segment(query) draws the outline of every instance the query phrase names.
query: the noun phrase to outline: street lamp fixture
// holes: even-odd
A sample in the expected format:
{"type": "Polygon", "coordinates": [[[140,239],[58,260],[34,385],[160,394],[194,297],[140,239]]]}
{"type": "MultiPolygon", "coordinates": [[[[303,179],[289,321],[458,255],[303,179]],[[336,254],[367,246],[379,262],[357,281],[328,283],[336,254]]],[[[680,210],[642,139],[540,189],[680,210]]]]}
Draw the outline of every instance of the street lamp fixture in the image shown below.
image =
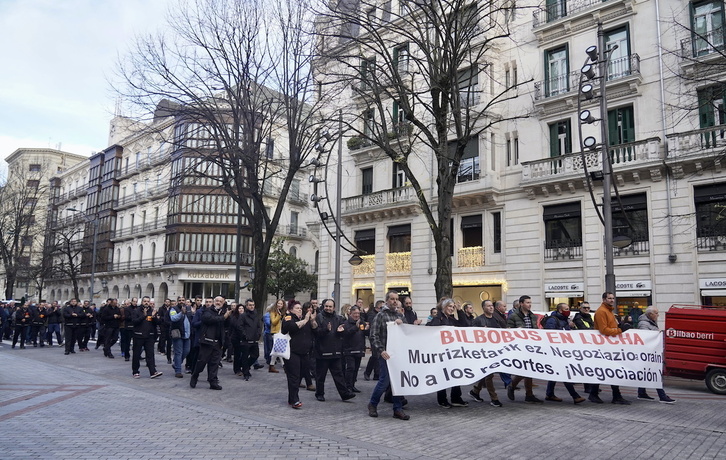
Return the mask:
{"type": "Polygon", "coordinates": [[[357,254],[354,254],[348,261],[350,265],[354,266],[358,266],[362,264],[363,262],[363,260],[361,256],[357,254]]]}
{"type": "Polygon", "coordinates": [[[613,247],[620,249],[622,249],[632,244],[632,238],[626,235],[619,235],[614,237],[613,238],[612,243],[613,247]]]}

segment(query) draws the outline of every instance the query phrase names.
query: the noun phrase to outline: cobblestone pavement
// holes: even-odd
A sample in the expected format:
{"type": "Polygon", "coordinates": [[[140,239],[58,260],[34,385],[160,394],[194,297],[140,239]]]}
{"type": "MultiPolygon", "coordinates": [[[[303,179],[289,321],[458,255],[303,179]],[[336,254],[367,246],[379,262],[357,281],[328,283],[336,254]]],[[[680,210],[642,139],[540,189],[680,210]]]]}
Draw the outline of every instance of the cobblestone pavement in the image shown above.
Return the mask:
{"type": "MultiPolygon", "coordinates": [[[[546,459],[610,458],[709,459],[726,458],[726,397],[711,394],[700,381],[666,378],[666,392],[678,401],[674,406],[635,400],[635,389],[623,388],[624,395],[634,403],[630,406],[598,405],[587,402],[575,407],[560,384],[558,389],[565,402],[525,405],[521,391],[511,403],[497,378],[498,392],[505,407],[496,408],[469,400],[469,408],[442,409],[436,403],[435,395],[409,397],[409,422],[392,419],[390,405],[381,402],[378,419],[367,417],[366,404],[375,382],[359,380],[360,395],[349,403],[341,401],[329,376],[325,403],[316,401],[313,393],[301,389],[302,410],[292,410],[286,403],[286,381],[283,373],[273,374],[264,369],[255,371],[248,382],[232,374],[231,364],[224,363],[219,375],[223,391],[210,391],[201,377],[196,389],[189,388],[189,374],[178,380],[163,356],[156,354],[157,368],[165,373],[161,378],[150,380],[144,367],[141,379],[133,380],[129,362],[124,362],[115,346],[116,359],[106,359],[100,350],[64,356],[62,348],[32,348],[11,350],[7,341],[0,343],[0,459],[99,459],[142,458],[173,459],[200,458],[369,458],[466,459],[471,458],[546,459]]],[[[534,394],[544,397],[544,382],[539,382],[534,394]]],[[[603,399],[609,401],[609,388],[604,387],[603,399]]]]}

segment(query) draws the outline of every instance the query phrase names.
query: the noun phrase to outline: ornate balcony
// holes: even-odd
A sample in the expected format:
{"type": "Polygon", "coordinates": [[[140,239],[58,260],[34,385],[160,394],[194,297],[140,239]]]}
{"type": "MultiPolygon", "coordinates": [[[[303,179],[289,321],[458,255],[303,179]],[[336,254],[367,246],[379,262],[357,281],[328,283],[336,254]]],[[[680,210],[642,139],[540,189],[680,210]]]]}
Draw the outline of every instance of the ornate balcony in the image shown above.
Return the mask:
{"type": "Polygon", "coordinates": [[[418,212],[419,203],[412,186],[404,187],[379,191],[342,199],[342,210],[343,216],[348,224],[358,221],[366,221],[376,216],[380,217],[403,216],[413,214],[418,212]]]}
{"type": "Polygon", "coordinates": [[[469,247],[458,249],[457,266],[460,268],[473,268],[485,266],[485,252],[484,247],[478,246],[476,247],[469,247]]]}
{"type": "Polygon", "coordinates": [[[360,256],[363,261],[360,265],[352,267],[354,277],[358,277],[375,276],[375,254],[372,255],[366,255],[360,256]]]}
{"type": "Polygon", "coordinates": [[[678,178],[685,174],[696,173],[700,174],[705,168],[713,167],[717,172],[723,168],[723,153],[726,146],[726,125],[720,125],[701,129],[668,135],[668,141],[669,149],[666,161],[673,169],[674,174],[678,178]]]}
{"type": "MultiPolygon", "coordinates": [[[[602,171],[602,155],[598,148],[594,151],[584,151],[584,158],[580,152],[528,162],[522,162],[522,179],[521,184],[528,192],[532,200],[537,192],[547,196],[553,191],[559,195],[564,190],[574,191],[578,187],[584,186],[585,177],[584,164],[586,163],[588,171],[602,171]]],[[[654,181],[659,181],[661,177],[660,165],[661,161],[660,138],[650,138],[646,140],[612,146],[609,150],[615,175],[619,185],[623,185],[628,178],[637,183],[644,177],[649,176],[654,181]]]]}
{"type": "Polygon", "coordinates": [[[386,274],[411,273],[411,252],[402,252],[398,253],[390,253],[386,254],[386,274]]]}

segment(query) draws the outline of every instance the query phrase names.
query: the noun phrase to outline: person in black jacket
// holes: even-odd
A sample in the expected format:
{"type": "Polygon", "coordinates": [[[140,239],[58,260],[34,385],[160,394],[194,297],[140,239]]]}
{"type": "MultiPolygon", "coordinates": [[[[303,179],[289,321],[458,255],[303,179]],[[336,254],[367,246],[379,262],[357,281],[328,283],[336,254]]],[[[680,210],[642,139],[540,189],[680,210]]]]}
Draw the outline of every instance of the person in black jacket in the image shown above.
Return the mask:
{"type": "Polygon", "coordinates": [[[323,310],[318,315],[316,320],[318,324],[316,331],[316,400],[325,402],[324,393],[326,374],[330,372],[340,396],[343,401],[351,399],[356,395],[346,387],[342,366],[342,343],[344,328],[344,318],[335,313],[335,303],[333,299],[325,299],[322,303],[323,310]]]}
{"type": "Polygon", "coordinates": [[[33,319],[33,314],[29,307],[28,302],[27,302],[21,306],[14,312],[15,326],[12,344],[12,348],[14,349],[19,337],[20,339],[20,349],[25,349],[26,336],[33,319]]]}
{"type": "MultiPolygon", "coordinates": [[[[462,310],[457,310],[458,306],[453,299],[448,298],[441,300],[441,307],[438,315],[429,322],[426,326],[453,326],[466,327],[468,324],[464,318],[465,316],[462,310]]],[[[451,387],[451,404],[447,398],[446,389],[437,391],[437,400],[439,405],[444,408],[459,407],[465,407],[469,405],[462,398],[462,391],[459,385],[451,387]]]]}
{"type": "Polygon", "coordinates": [[[79,351],[88,351],[87,345],[90,338],[91,323],[95,323],[95,316],[93,306],[86,301],[81,307],[81,313],[78,318],[78,325],[76,334],[79,351]]]}
{"type": "Polygon", "coordinates": [[[78,318],[82,312],[81,307],[78,303],[78,299],[73,298],[63,307],[62,312],[65,324],[65,355],[75,353],[74,348],[77,340],[76,333],[78,322],[78,318]]]}
{"type": "Polygon", "coordinates": [[[361,313],[360,309],[357,305],[350,308],[348,320],[344,323],[343,342],[343,354],[345,374],[345,381],[349,392],[361,393],[355,386],[360,366],[361,360],[365,353],[365,338],[370,327],[361,318],[361,313]]]}
{"type": "Polygon", "coordinates": [[[200,349],[196,364],[190,380],[190,387],[195,388],[198,380],[199,375],[207,366],[208,381],[211,389],[216,390],[223,390],[219,384],[217,374],[221,358],[221,348],[225,338],[225,322],[232,312],[227,309],[224,297],[218,296],[213,299],[213,307],[204,309],[204,311],[201,315],[201,324],[199,340],[200,349]]]}
{"type": "Polygon", "coordinates": [[[114,358],[110,348],[118,341],[120,325],[122,321],[123,313],[118,305],[117,299],[109,298],[100,312],[101,318],[101,322],[103,325],[103,335],[99,330],[99,339],[102,335],[104,339],[103,347],[104,355],[109,358],[114,358]]]}
{"type": "Polygon", "coordinates": [[[299,399],[299,387],[304,374],[307,370],[306,362],[309,360],[309,354],[312,344],[313,330],[318,327],[315,316],[312,311],[312,308],[308,310],[304,317],[302,307],[297,301],[288,305],[288,314],[283,318],[283,322],[281,328],[281,333],[290,335],[290,358],[284,360],[284,369],[287,377],[288,385],[288,403],[292,408],[297,409],[301,408],[302,404],[299,399]]]}
{"type": "Polygon", "coordinates": [[[53,301],[47,308],[47,325],[46,340],[49,346],[53,346],[53,334],[55,333],[59,347],[63,343],[61,335],[61,328],[62,316],[60,308],[57,301],[53,301]]]}
{"type": "Polygon", "coordinates": [[[119,330],[121,354],[124,357],[125,361],[129,361],[131,357],[131,345],[133,334],[133,311],[136,306],[131,304],[131,300],[125,300],[122,308],[120,308],[121,316],[119,320],[119,330]]]}
{"type": "Polygon", "coordinates": [[[147,366],[150,374],[150,378],[154,379],[164,374],[156,370],[154,355],[154,345],[156,337],[156,318],[149,296],[142,297],[142,304],[132,312],[133,334],[132,374],[134,378],[140,378],[140,360],[142,349],[144,352],[147,366]]]}
{"type": "Polygon", "coordinates": [[[230,338],[229,342],[233,349],[234,354],[233,361],[233,371],[236,376],[243,376],[242,369],[242,349],[243,331],[242,318],[245,310],[244,305],[239,305],[231,309],[231,313],[227,321],[230,338]]]}
{"type": "Polygon", "coordinates": [[[246,382],[251,376],[250,369],[256,362],[259,356],[259,343],[262,333],[262,323],[255,310],[255,302],[251,299],[247,299],[244,308],[244,313],[240,315],[241,335],[240,341],[241,353],[241,370],[246,382]]]}
{"type": "Polygon", "coordinates": [[[47,320],[48,322],[46,303],[43,302],[39,304],[31,324],[31,340],[34,347],[38,347],[38,338],[40,342],[40,347],[44,347],[45,330],[47,326],[47,320]]]}

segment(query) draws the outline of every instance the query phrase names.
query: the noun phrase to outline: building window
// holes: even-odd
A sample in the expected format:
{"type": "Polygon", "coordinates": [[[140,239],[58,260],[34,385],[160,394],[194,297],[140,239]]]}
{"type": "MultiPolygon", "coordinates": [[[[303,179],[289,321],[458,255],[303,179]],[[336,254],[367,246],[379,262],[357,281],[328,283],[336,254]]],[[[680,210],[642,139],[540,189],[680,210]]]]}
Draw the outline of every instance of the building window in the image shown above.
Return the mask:
{"type": "Polygon", "coordinates": [[[273,159],[274,155],[274,145],[275,147],[274,141],[275,140],[268,136],[267,141],[265,147],[265,155],[267,159],[273,159]]]}
{"type": "MultiPolygon", "coordinates": [[[[719,84],[704,89],[698,90],[699,122],[701,128],[707,128],[726,124],[726,115],[724,109],[724,84],[719,84]]],[[[715,147],[718,140],[724,140],[724,129],[710,130],[701,134],[702,147],[708,148],[715,147]]]]}
{"type": "Polygon", "coordinates": [[[649,252],[649,231],[647,205],[647,197],[645,193],[633,195],[621,196],[619,200],[615,196],[611,198],[612,206],[612,217],[613,237],[625,236],[630,238],[632,242],[628,247],[616,251],[616,255],[631,252],[634,254],[645,253],[649,252]]]}
{"type": "Polygon", "coordinates": [[[355,232],[354,237],[354,241],[357,249],[363,252],[363,255],[371,255],[375,254],[375,229],[367,229],[365,230],[360,230],[355,232]]]}
{"type": "Polygon", "coordinates": [[[27,181],[27,187],[30,189],[38,189],[40,182],[39,180],[32,180],[32,179],[27,181]]]}
{"type": "Polygon", "coordinates": [[[502,234],[501,219],[501,212],[492,212],[493,244],[493,253],[501,253],[502,234]]]}
{"type": "Polygon", "coordinates": [[[697,236],[697,246],[699,250],[704,250],[713,251],[717,250],[726,251],[726,183],[694,187],[694,197],[696,212],[697,236]]]}
{"type": "Polygon", "coordinates": [[[361,66],[360,73],[361,83],[360,87],[362,91],[367,91],[373,89],[374,85],[375,71],[375,59],[373,58],[369,59],[363,58],[361,60],[361,66]]]}
{"type": "Polygon", "coordinates": [[[30,164],[29,167],[29,171],[32,172],[40,172],[41,170],[41,165],[39,164],[30,164]]]}
{"type": "Polygon", "coordinates": [[[611,53],[608,65],[608,80],[620,78],[631,74],[629,31],[627,26],[624,26],[605,32],[606,49],[612,49],[617,46],[611,53]]]}
{"type": "Polygon", "coordinates": [[[544,206],[543,217],[545,228],[545,260],[557,260],[563,258],[573,259],[582,257],[582,237],[581,206],[580,202],[573,202],[564,204],[548,206],[544,206]]]}
{"type": "Polygon", "coordinates": [[[691,4],[691,23],[693,56],[696,57],[706,55],[723,49],[724,41],[724,23],[723,0],[717,0],[715,1],[695,2],[691,4]]]}
{"type": "Polygon", "coordinates": [[[298,179],[293,179],[290,184],[289,194],[290,198],[291,199],[295,201],[301,201],[300,190],[301,181],[298,179]]]}
{"type": "Polygon", "coordinates": [[[462,244],[463,248],[472,247],[479,247],[483,246],[482,218],[481,214],[470,216],[463,216],[461,222],[462,244]]]}
{"type": "Polygon", "coordinates": [[[566,0],[546,0],[545,5],[547,17],[547,22],[553,21],[566,16],[567,14],[567,7],[566,0]]]}
{"type": "Polygon", "coordinates": [[[396,47],[393,51],[393,60],[395,68],[399,74],[407,73],[409,70],[409,46],[406,42],[406,44],[396,47]]]}
{"type": "Polygon", "coordinates": [[[563,46],[552,50],[545,51],[545,97],[555,96],[569,92],[569,73],[568,50],[567,46],[563,46]]]}
{"type": "Polygon", "coordinates": [[[473,106],[479,104],[479,95],[478,76],[479,72],[477,66],[472,66],[472,67],[458,71],[459,98],[460,106],[463,108],[473,106]]]}
{"type": "Polygon", "coordinates": [[[375,112],[372,108],[364,112],[364,117],[363,136],[369,139],[373,137],[375,129],[375,112]]]}
{"type": "MultiPolygon", "coordinates": [[[[460,162],[457,177],[457,182],[464,182],[474,180],[478,180],[480,177],[479,137],[470,138],[465,146],[462,158],[460,162]]],[[[457,146],[457,141],[449,142],[449,148],[452,153],[457,146]]]]}
{"type": "Polygon", "coordinates": [[[290,216],[290,225],[289,234],[294,235],[298,234],[298,229],[299,213],[294,211],[291,211],[290,216]]]}
{"type": "Polygon", "coordinates": [[[572,153],[572,138],[571,123],[569,119],[553,123],[549,125],[550,139],[550,157],[556,157],[572,153]]]}
{"type": "Polygon", "coordinates": [[[634,142],[635,140],[635,133],[633,107],[631,106],[624,107],[610,110],[608,112],[609,145],[616,145],[634,142]]]}
{"type": "Polygon", "coordinates": [[[393,164],[393,179],[392,188],[396,189],[404,187],[406,182],[406,176],[404,171],[398,163],[394,161],[393,164]]]}
{"type": "Polygon", "coordinates": [[[409,223],[404,225],[394,226],[388,228],[389,249],[389,253],[411,252],[411,227],[409,223]]]}
{"type": "Polygon", "coordinates": [[[361,169],[362,175],[362,194],[364,195],[371,194],[373,190],[373,168],[371,167],[361,169]]]}

